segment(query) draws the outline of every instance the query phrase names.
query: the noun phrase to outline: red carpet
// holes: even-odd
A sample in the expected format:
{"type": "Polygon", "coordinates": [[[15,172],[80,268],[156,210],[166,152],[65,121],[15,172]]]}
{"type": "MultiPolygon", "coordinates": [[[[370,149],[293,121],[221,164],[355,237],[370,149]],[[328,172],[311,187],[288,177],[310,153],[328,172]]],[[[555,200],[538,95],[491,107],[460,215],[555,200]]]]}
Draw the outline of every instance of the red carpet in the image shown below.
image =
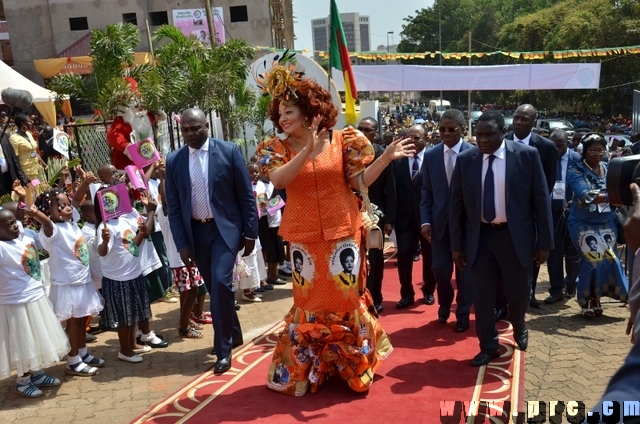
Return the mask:
{"type": "MultiPolygon", "coordinates": [[[[262,336],[234,352],[232,371],[216,377],[210,370],[139,417],[135,422],[172,423],[190,423],[273,422],[283,423],[310,422],[317,423],[347,421],[353,423],[410,422],[439,423],[489,422],[484,414],[500,415],[503,402],[508,401],[522,412],[524,357],[522,352],[514,348],[511,327],[504,321],[499,324],[502,357],[491,362],[488,367],[474,368],[469,363],[479,349],[474,329],[473,314],[470,331],[460,334],[454,332],[455,314],[445,326],[437,321],[437,305],[427,306],[420,301],[406,310],[395,310],[395,304],[399,298],[399,284],[394,259],[386,264],[384,287],[385,302],[381,323],[391,338],[395,350],[379,368],[371,389],[365,394],[353,393],[339,377],[326,381],[317,391],[298,398],[279,394],[266,388],[266,376],[277,334],[283,329],[280,322],[262,336]],[[488,412],[484,404],[470,401],[496,401],[488,412]],[[440,419],[441,406],[454,416],[440,419]],[[464,406],[460,403],[454,408],[453,400],[467,402],[464,406]],[[469,412],[478,419],[467,418],[469,412]]],[[[414,281],[420,281],[419,264],[414,265],[414,281]]],[[[416,293],[421,293],[416,283],[416,293]]]]}

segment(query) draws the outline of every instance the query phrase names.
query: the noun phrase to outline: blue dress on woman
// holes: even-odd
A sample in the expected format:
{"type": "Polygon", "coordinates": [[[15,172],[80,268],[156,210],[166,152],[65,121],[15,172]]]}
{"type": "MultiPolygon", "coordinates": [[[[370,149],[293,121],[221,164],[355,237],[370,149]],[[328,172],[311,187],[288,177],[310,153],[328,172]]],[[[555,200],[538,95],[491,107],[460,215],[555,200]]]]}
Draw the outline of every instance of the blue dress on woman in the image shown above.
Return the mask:
{"type": "Polygon", "coordinates": [[[567,171],[567,181],[570,189],[573,193],[572,202],[568,218],[569,230],[572,241],[582,253],[582,260],[577,291],[577,299],[583,310],[599,306],[600,297],[605,296],[619,300],[626,301],[629,287],[627,279],[617,255],[617,247],[616,242],[618,233],[615,209],[611,208],[608,203],[595,204],[593,202],[600,192],[606,191],[606,164],[602,163],[605,171],[602,177],[597,176],[584,162],[580,162],[567,171]],[[590,304],[589,300],[597,302],[590,304]]]}

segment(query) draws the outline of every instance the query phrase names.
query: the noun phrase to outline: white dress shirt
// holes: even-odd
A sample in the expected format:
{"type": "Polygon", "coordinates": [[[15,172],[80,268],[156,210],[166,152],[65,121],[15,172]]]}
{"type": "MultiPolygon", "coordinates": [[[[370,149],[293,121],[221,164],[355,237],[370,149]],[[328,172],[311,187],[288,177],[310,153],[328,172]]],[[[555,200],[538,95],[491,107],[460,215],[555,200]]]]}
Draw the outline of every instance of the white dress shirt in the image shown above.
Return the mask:
{"type": "Polygon", "coordinates": [[[514,134],[513,135],[513,140],[516,142],[520,142],[527,145],[530,145],[531,135],[531,133],[529,133],[525,138],[521,140],[514,134]]]}
{"type": "Polygon", "coordinates": [[[455,169],[455,165],[457,162],[457,157],[460,152],[460,151],[462,144],[462,139],[461,139],[451,148],[450,148],[445,144],[443,143],[444,148],[443,161],[445,169],[446,169],[447,165],[447,157],[448,153],[446,153],[450,150],[452,150],[456,153],[453,155],[453,165],[455,169]]]}
{"type": "MultiPolygon", "coordinates": [[[[204,181],[207,193],[209,193],[209,182],[207,176],[209,175],[208,171],[209,159],[209,137],[200,148],[200,160],[202,163],[202,173],[205,177],[204,181]]],[[[195,168],[200,165],[200,164],[194,154],[194,152],[199,149],[194,149],[188,146],[189,154],[189,168],[190,180],[192,183],[196,178],[200,178],[195,168]]],[[[205,217],[199,217],[193,216],[194,212],[194,208],[193,206],[197,201],[194,197],[193,189],[191,192],[192,218],[200,220],[201,219],[208,219],[213,218],[213,214],[210,201],[206,203],[209,215],[205,217]]]]}
{"type": "Polygon", "coordinates": [[[8,164],[1,147],[0,148],[0,173],[4,173],[9,171],[8,164]]]}
{"type": "MultiPolygon", "coordinates": [[[[506,204],[506,150],[504,139],[500,147],[492,154],[497,157],[493,161],[492,167],[494,175],[494,200],[496,216],[492,223],[507,223],[506,204]]],[[[484,199],[484,181],[488,168],[489,158],[490,154],[483,154],[482,171],[481,179],[482,183],[482,194],[481,199],[484,199]]],[[[481,222],[487,222],[483,217],[481,222]]]]}

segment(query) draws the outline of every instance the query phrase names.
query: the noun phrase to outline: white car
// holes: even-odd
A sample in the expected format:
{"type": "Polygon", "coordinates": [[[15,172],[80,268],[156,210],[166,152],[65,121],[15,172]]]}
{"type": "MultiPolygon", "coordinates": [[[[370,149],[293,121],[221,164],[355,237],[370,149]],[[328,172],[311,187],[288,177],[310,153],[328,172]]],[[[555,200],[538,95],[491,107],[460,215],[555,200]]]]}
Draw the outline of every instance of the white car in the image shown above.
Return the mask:
{"type": "Polygon", "coordinates": [[[604,134],[604,137],[607,143],[607,146],[610,146],[613,140],[624,140],[625,144],[624,143],[624,147],[629,147],[633,144],[632,143],[629,136],[625,134],[604,134]]]}

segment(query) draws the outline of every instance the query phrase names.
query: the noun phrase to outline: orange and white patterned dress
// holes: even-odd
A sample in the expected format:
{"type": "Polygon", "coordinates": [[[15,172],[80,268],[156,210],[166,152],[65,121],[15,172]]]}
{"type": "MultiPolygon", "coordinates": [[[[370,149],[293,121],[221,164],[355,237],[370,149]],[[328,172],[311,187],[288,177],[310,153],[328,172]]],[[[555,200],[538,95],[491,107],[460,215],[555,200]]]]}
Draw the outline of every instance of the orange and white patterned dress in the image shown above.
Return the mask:
{"type": "MultiPolygon", "coordinates": [[[[267,378],[268,388],[287,394],[301,396],[310,388],[313,393],[327,376],[340,375],[355,391],[366,391],[373,380],[373,373],[382,360],[390,354],[393,349],[388,337],[375,317],[368,311],[372,303],[366,288],[366,258],[362,240],[361,222],[358,202],[347,180],[363,171],[374,156],[374,150],[369,141],[357,130],[349,128],[342,131],[334,129],[330,146],[314,159],[308,159],[297,176],[287,188],[287,202],[279,232],[290,244],[292,269],[301,276],[293,281],[293,306],[285,318],[285,330],[279,337],[267,378]]],[[[281,140],[275,137],[260,144],[257,149],[263,171],[267,174],[285,164],[296,154],[288,140],[281,140]]]]}

